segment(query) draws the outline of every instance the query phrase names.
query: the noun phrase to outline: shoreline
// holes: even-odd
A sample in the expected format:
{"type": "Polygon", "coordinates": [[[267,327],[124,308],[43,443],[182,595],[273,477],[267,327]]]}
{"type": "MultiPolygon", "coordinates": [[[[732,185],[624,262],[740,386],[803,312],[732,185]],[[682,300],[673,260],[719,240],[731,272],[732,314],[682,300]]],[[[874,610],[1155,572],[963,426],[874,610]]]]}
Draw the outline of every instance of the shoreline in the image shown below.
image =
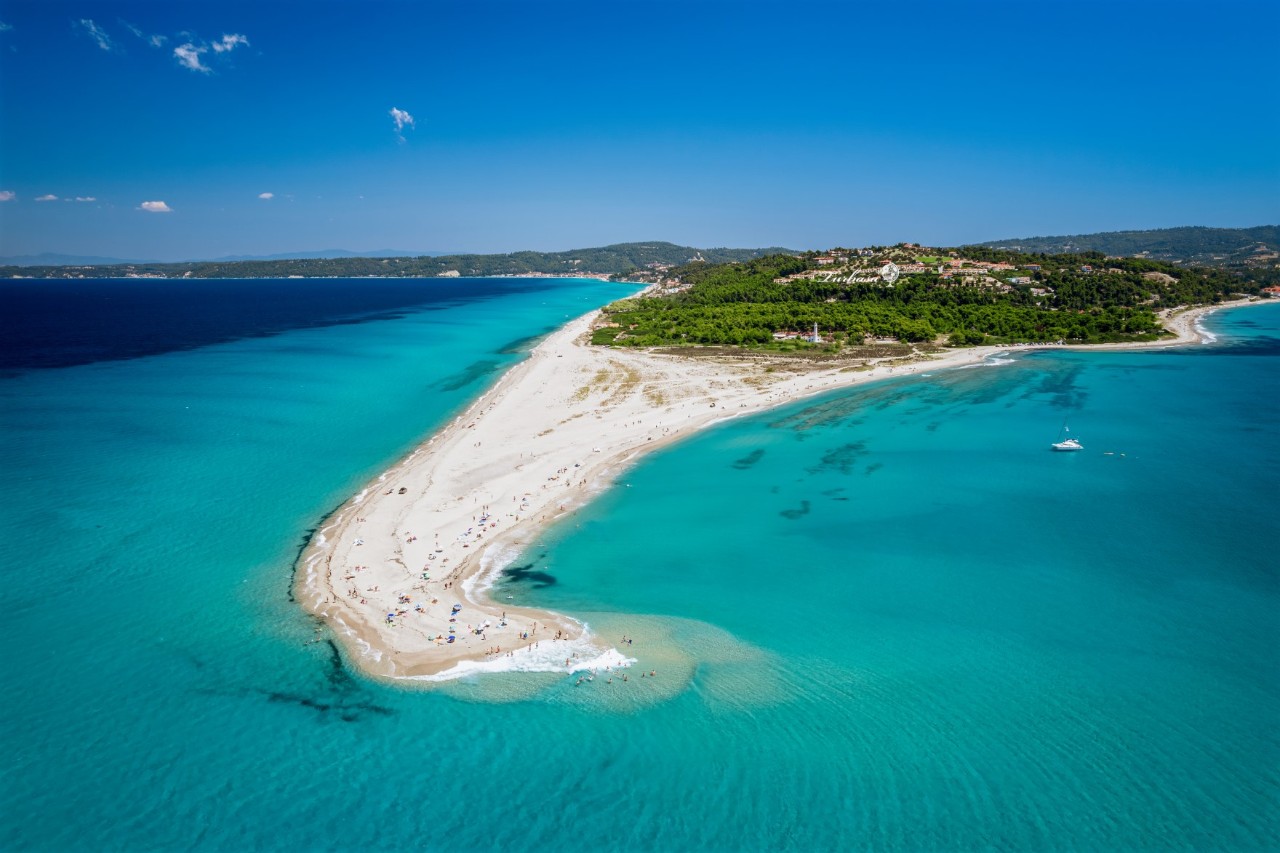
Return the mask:
{"type": "Polygon", "coordinates": [[[655,353],[594,348],[587,342],[599,309],[574,319],[544,338],[523,361],[508,370],[455,418],[323,520],[297,562],[294,593],[305,608],[331,628],[350,659],[364,674],[403,685],[445,681],[474,673],[517,670],[566,673],[627,666],[634,661],[593,636],[588,626],[566,615],[496,601],[487,594],[503,570],[552,525],[612,486],[616,476],[643,456],[725,420],[757,413],[829,391],[896,377],[977,364],[1012,349],[1129,350],[1176,347],[1214,339],[1198,323],[1213,311],[1267,300],[1240,300],[1218,305],[1173,309],[1160,317],[1176,337],[1157,341],[1098,345],[983,346],[859,367],[847,364],[817,369],[748,361],[697,359],[655,353]]]}

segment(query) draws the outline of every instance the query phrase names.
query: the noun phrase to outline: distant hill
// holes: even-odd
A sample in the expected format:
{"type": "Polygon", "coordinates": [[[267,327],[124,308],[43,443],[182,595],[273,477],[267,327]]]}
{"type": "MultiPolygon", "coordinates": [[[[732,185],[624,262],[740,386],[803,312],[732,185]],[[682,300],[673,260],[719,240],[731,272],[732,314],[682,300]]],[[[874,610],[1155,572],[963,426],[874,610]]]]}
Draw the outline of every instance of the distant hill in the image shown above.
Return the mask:
{"type": "Polygon", "coordinates": [[[1220,267],[1274,267],[1280,258],[1280,226],[1270,225],[1239,229],[1216,228],[1199,226],[1137,231],[1123,231],[1078,235],[1006,239],[977,244],[986,247],[1038,253],[1076,253],[1086,251],[1098,251],[1108,255],[1143,257],[1175,263],[1220,267]]]}
{"type": "Polygon", "coordinates": [[[216,262],[319,259],[356,258],[376,258],[437,256],[447,253],[436,251],[416,251],[389,249],[362,251],[353,251],[341,249],[328,249],[324,250],[281,253],[262,255],[234,255],[211,259],[216,262]]]}
{"type": "Polygon", "coordinates": [[[67,277],[92,277],[113,278],[137,276],[181,278],[352,277],[380,276],[384,277],[485,276],[531,274],[571,276],[578,275],[624,275],[656,266],[673,266],[700,261],[720,263],[745,261],[772,254],[799,254],[791,250],[779,248],[745,249],[720,248],[700,249],[660,241],[622,244],[552,253],[529,251],[501,254],[463,254],[432,256],[373,257],[366,254],[328,258],[203,261],[173,263],[119,263],[69,269],[58,265],[0,267],[0,277],[19,275],[42,278],[67,277]]]}

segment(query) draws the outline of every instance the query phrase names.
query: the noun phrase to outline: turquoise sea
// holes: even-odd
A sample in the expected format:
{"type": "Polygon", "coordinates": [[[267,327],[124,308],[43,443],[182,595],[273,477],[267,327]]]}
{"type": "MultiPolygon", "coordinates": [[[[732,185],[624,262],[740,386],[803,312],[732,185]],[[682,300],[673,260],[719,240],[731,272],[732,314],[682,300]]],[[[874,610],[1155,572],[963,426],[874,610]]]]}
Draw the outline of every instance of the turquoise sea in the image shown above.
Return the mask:
{"type": "Polygon", "coordinates": [[[633,289],[599,282],[493,280],[469,286],[420,283],[357,305],[318,281],[181,292],[165,312],[104,314],[122,283],[88,283],[45,306],[29,292],[0,287],[0,304],[25,306],[0,374],[0,479],[3,489],[0,847],[9,850],[368,850],[395,847],[459,850],[1264,850],[1280,848],[1280,520],[1280,304],[1211,314],[1216,344],[1163,352],[1013,353],[982,366],[881,382],[724,424],[649,458],[529,551],[494,593],[579,616],[638,660],[625,681],[508,673],[415,692],[363,679],[290,598],[292,562],[319,520],[459,410],[551,327],[633,289]],[[1049,453],[1065,421],[1085,452],[1049,453]]]}

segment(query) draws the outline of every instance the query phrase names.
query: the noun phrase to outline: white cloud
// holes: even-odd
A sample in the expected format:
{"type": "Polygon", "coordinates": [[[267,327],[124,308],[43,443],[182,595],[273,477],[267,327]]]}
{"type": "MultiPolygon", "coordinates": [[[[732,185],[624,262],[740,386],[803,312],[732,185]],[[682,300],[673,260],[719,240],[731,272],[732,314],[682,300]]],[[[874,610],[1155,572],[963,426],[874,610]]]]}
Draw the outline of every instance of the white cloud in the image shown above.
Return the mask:
{"type": "Polygon", "coordinates": [[[263,192],[258,195],[259,199],[265,200],[269,200],[274,198],[274,193],[270,192],[263,192]]]}
{"type": "MultiPolygon", "coordinates": [[[[212,48],[213,54],[223,54],[231,51],[241,45],[249,46],[248,38],[241,34],[224,34],[221,39],[210,44],[199,41],[190,33],[183,33],[181,37],[188,38],[186,42],[174,48],[173,53],[179,64],[188,69],[200,73],[208,74],[213,71],[201,58],[212,48]]],[[[153,43],[159,45],[154,39],[163,37],[153,37],[153,43]]]]}
{"type": "Polygon", "coordinates": [[[79,23],[96,42],[101,49],[105,51],[112,51],[115,45],[105,31],[91,19],[80,19],[79,23]]]}
{"type": "Polygon", "coordinates": [[[157,34],[151,35],[146,34],[141,28],[136,25],[119,18],[119,23],[135,35],[139,39],[156,48],[162,47],[168,40],[166,36],[157,34]]]}
{"type": "Polygon", "coordinates": [[[12,30],[13,26],[5,22],[0,21],[0,32],[4,32],[12,30]]]}
{"type": "Polygon", "coordinates": [[[139,209],[144,211],[156,213],[169,213],[173,210],[163,201],[144,201],[140,204],[139,209]]]}
{"type": "Polygon", "coordinates": [[[75,197],[75,202],[95,202],[97,201],[96,197],[75,197]]]}
{"type": "Polygon", "coordinates": [[[58,198],[55,194],[47,194],[36,198],[35,197],[35,201],[40,202],[56,201],[58,198]]]}
{"type": "Polygon", "coordinates": [[[233,50],[236,46],[241,45],[249,46],[249,42],[245,36],[241,34],[224,34],[220,42],[214,42],[212,45],[213,50],[217,53],[227,52],[233,50]]]}
{"type": "Polygon", "coordinates": [[[393,120],[397,132],[400,132],[404,126],[414,127],[415,125],[413,116],[406,111],[393,107],[389,113],[393,120]]]}
{"type": "MultiPolygon", "coordinates": [[[[220,39],[211,43],[188,31],[181,31],[172,39],[181,43],[172,49],[172,55],[180,66],[200,74],[213,74],[213,67],[207,63],[210,56],[226,54],[241,46],[250,46],[246,36],[238,33],[222,35],[220,39]]],[[[120,25],[151,47],[157,49],[165,48],[171,37],[161,34],[148,34],[140,27],[123,19],[118,19],[120,25]]],[[[99,43],[104,50],[113,50],[115,46],[103,30],[91,20],[83,19],[79,22],[99,43]]]]}
{"type": "Polygon", "coordinates": [[[201,54],[206,53],[209,48],[202,46],[197,46],[191,43],[187,43],[173,49],[173,54],[180,65],[193,71],[208,74],[212,70],[201,62],[201,54]]]}
{"type": "Polygon", "coordinates": [[[5,190],[0,192],[0,202],[5,202],[14,200],[17,197],[13,191],[5,190]]]}
{"type": "Polygon", "coordinates": [[[406,111],[393,107],[389,112],[395,126],[396,137],[403,143],[405,140],[402,131],[405,126],[415,128],[415,122],[412,115],[406,111]]]}

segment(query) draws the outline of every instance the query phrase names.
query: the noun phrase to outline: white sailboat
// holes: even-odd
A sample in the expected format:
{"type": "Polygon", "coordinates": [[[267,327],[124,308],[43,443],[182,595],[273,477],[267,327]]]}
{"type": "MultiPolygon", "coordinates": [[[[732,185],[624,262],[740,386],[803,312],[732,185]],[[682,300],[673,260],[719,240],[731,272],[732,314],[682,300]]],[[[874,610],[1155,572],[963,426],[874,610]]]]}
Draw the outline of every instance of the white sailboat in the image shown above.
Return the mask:
{"type": "Polygon", "coordinates": [[[1051,445],[1052,450],[1059,452],[1064,452],[1079,451],[1084,449],[1082,444],[1074,438],[1069,437],[1064,440],[1062,436],[1070,431],[1065,421],[1059,435],[1059,440],[1051,445]]]}

